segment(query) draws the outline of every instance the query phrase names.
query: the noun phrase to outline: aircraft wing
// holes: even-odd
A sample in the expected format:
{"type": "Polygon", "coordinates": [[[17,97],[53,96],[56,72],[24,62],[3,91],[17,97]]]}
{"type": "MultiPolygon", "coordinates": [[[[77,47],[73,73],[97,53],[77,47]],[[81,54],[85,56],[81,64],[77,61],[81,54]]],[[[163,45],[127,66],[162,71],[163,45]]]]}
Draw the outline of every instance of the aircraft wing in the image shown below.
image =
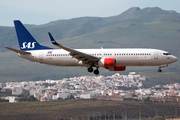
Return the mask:
{"type": "Polygon", "coordinates": [[[17,53],[24,54],[32,54],[29,52],[27,52],[13,48],[7,47],[5,47],[5,48],[17,53]]]}
{"type": "Polygon", "coordinates": [[[69,54],[73,57],[71,58],[75,58],[79,61],[81,61],[85,64],[93,65],[91,64],[95,63],[96,64],[99,60],[100,59],[102,58],[94,56],[78,51],[62,45],[56,42],[55,40],[50,33],[48,33],[51,40],[52,44],[58,46],[58,47],[67,51],[71,53],[69,54]]]}

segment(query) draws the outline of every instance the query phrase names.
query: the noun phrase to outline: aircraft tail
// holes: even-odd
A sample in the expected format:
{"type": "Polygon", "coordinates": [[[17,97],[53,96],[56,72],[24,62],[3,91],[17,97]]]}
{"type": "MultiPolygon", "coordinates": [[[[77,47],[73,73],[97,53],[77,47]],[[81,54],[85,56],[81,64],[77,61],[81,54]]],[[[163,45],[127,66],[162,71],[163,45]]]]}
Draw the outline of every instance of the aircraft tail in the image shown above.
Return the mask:
{"type": "Polygon", "coordinates": [[[16,20],[14,20],[14,23],[17,36],[19,44],[20,50],[26,51],[27,50],[33,50],[48,49],[53,49],[45,46],[40,45],[33,37],[29,32],[24,26],[21,22],[22,21],[16,20]]]}

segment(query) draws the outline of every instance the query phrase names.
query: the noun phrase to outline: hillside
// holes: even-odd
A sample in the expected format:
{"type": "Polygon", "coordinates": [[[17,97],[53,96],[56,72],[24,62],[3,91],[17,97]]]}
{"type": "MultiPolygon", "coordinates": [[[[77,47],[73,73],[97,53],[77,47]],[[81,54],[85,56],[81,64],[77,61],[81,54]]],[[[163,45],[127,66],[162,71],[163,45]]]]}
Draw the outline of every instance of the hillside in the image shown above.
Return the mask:
{"type": "MultiPolygon", "coordinates": [[[[110,17],[103,18],[97,17],[89,17],[75,18],[67,20],[59,20],[50,22],[46,24],[40,25],[25,25],[32,34],[41,44],[53,47],[50,42],[47,32],[51,32],[58,42],[70,47],[75,48],[101,48],[99,47],[108,48],[155,48],[162,49],[168,51],[179,58],[180,56],[180,41],[180,14],[173,11],[166,11],[156,7],[154,8],[147,8],[141,9],[137,7],[133,7],[119,15],[110,17]]],[[[5,49],[4,46],[8,46],[18,48],[17,38],[16,37],[14,27],[8,27],[0,26],[0,49],[1,55],[0,60],[1,64],[0,69],[0,81],[34,80],[45,79],[59,79],[65,77],[77,76],[82,75],[93,75],[86,71],[86,68],[76,68],[58,67],[43,65],[37,63],[33,63],[18,57],[17,55],[5,49]]],[[[157,67],[150,68],[148,67],[128,67],[127,71],[123,72],[123,74],[129,71],[143,72],[148,75],[149,79],[153,79],[152,75],[157,74],[156,78],[161,80],[162,75],[157,72],[157,67]]],[[[179,80],[180,64],[179,60],[173,64],[168,67],[163,69],[164,73],[169,73],[164,75],[165,76],[171,74],[173,79],[177,81],[179,80]]],[[[100,69],[102,75],[114,74],[113,73],[106,70],[100,69]]]]}

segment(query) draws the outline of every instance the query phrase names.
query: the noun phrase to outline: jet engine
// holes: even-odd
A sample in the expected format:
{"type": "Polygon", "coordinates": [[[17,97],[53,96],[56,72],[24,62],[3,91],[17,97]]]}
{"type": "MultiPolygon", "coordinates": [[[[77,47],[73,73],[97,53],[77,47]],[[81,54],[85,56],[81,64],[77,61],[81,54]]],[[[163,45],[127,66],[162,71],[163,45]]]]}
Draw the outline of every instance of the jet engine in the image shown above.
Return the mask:
{"type": "Polygon", "coordinates": [[[110,71],[125,71],[126,70],[126,66],[117,66],[113,67],[106,67],[106,69],[108,69],[110,71]]]}
{"type": "Polygon", "coordinates": [[[116,59],[112,58],[102,58],[104,59],[100,59],[98,63],[99,66],[102,67],[112,67],[116,66],[116,59]]]}

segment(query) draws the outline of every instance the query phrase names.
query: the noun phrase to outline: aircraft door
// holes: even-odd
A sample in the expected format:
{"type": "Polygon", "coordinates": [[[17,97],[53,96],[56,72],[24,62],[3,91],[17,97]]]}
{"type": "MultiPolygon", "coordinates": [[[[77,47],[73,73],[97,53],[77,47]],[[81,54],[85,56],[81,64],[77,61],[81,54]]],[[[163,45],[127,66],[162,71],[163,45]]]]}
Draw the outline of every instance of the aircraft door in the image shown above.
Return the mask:
{"type": "Polygon", "coordinates": [[[158,59],[158,52],[156,50],[154,53],[154,59],[158,59]]]}
{"type": "Polygon", "coordinates": [[[43,60],[43,52],[40,52],[39,56],[39,60],[43,60]]]}

